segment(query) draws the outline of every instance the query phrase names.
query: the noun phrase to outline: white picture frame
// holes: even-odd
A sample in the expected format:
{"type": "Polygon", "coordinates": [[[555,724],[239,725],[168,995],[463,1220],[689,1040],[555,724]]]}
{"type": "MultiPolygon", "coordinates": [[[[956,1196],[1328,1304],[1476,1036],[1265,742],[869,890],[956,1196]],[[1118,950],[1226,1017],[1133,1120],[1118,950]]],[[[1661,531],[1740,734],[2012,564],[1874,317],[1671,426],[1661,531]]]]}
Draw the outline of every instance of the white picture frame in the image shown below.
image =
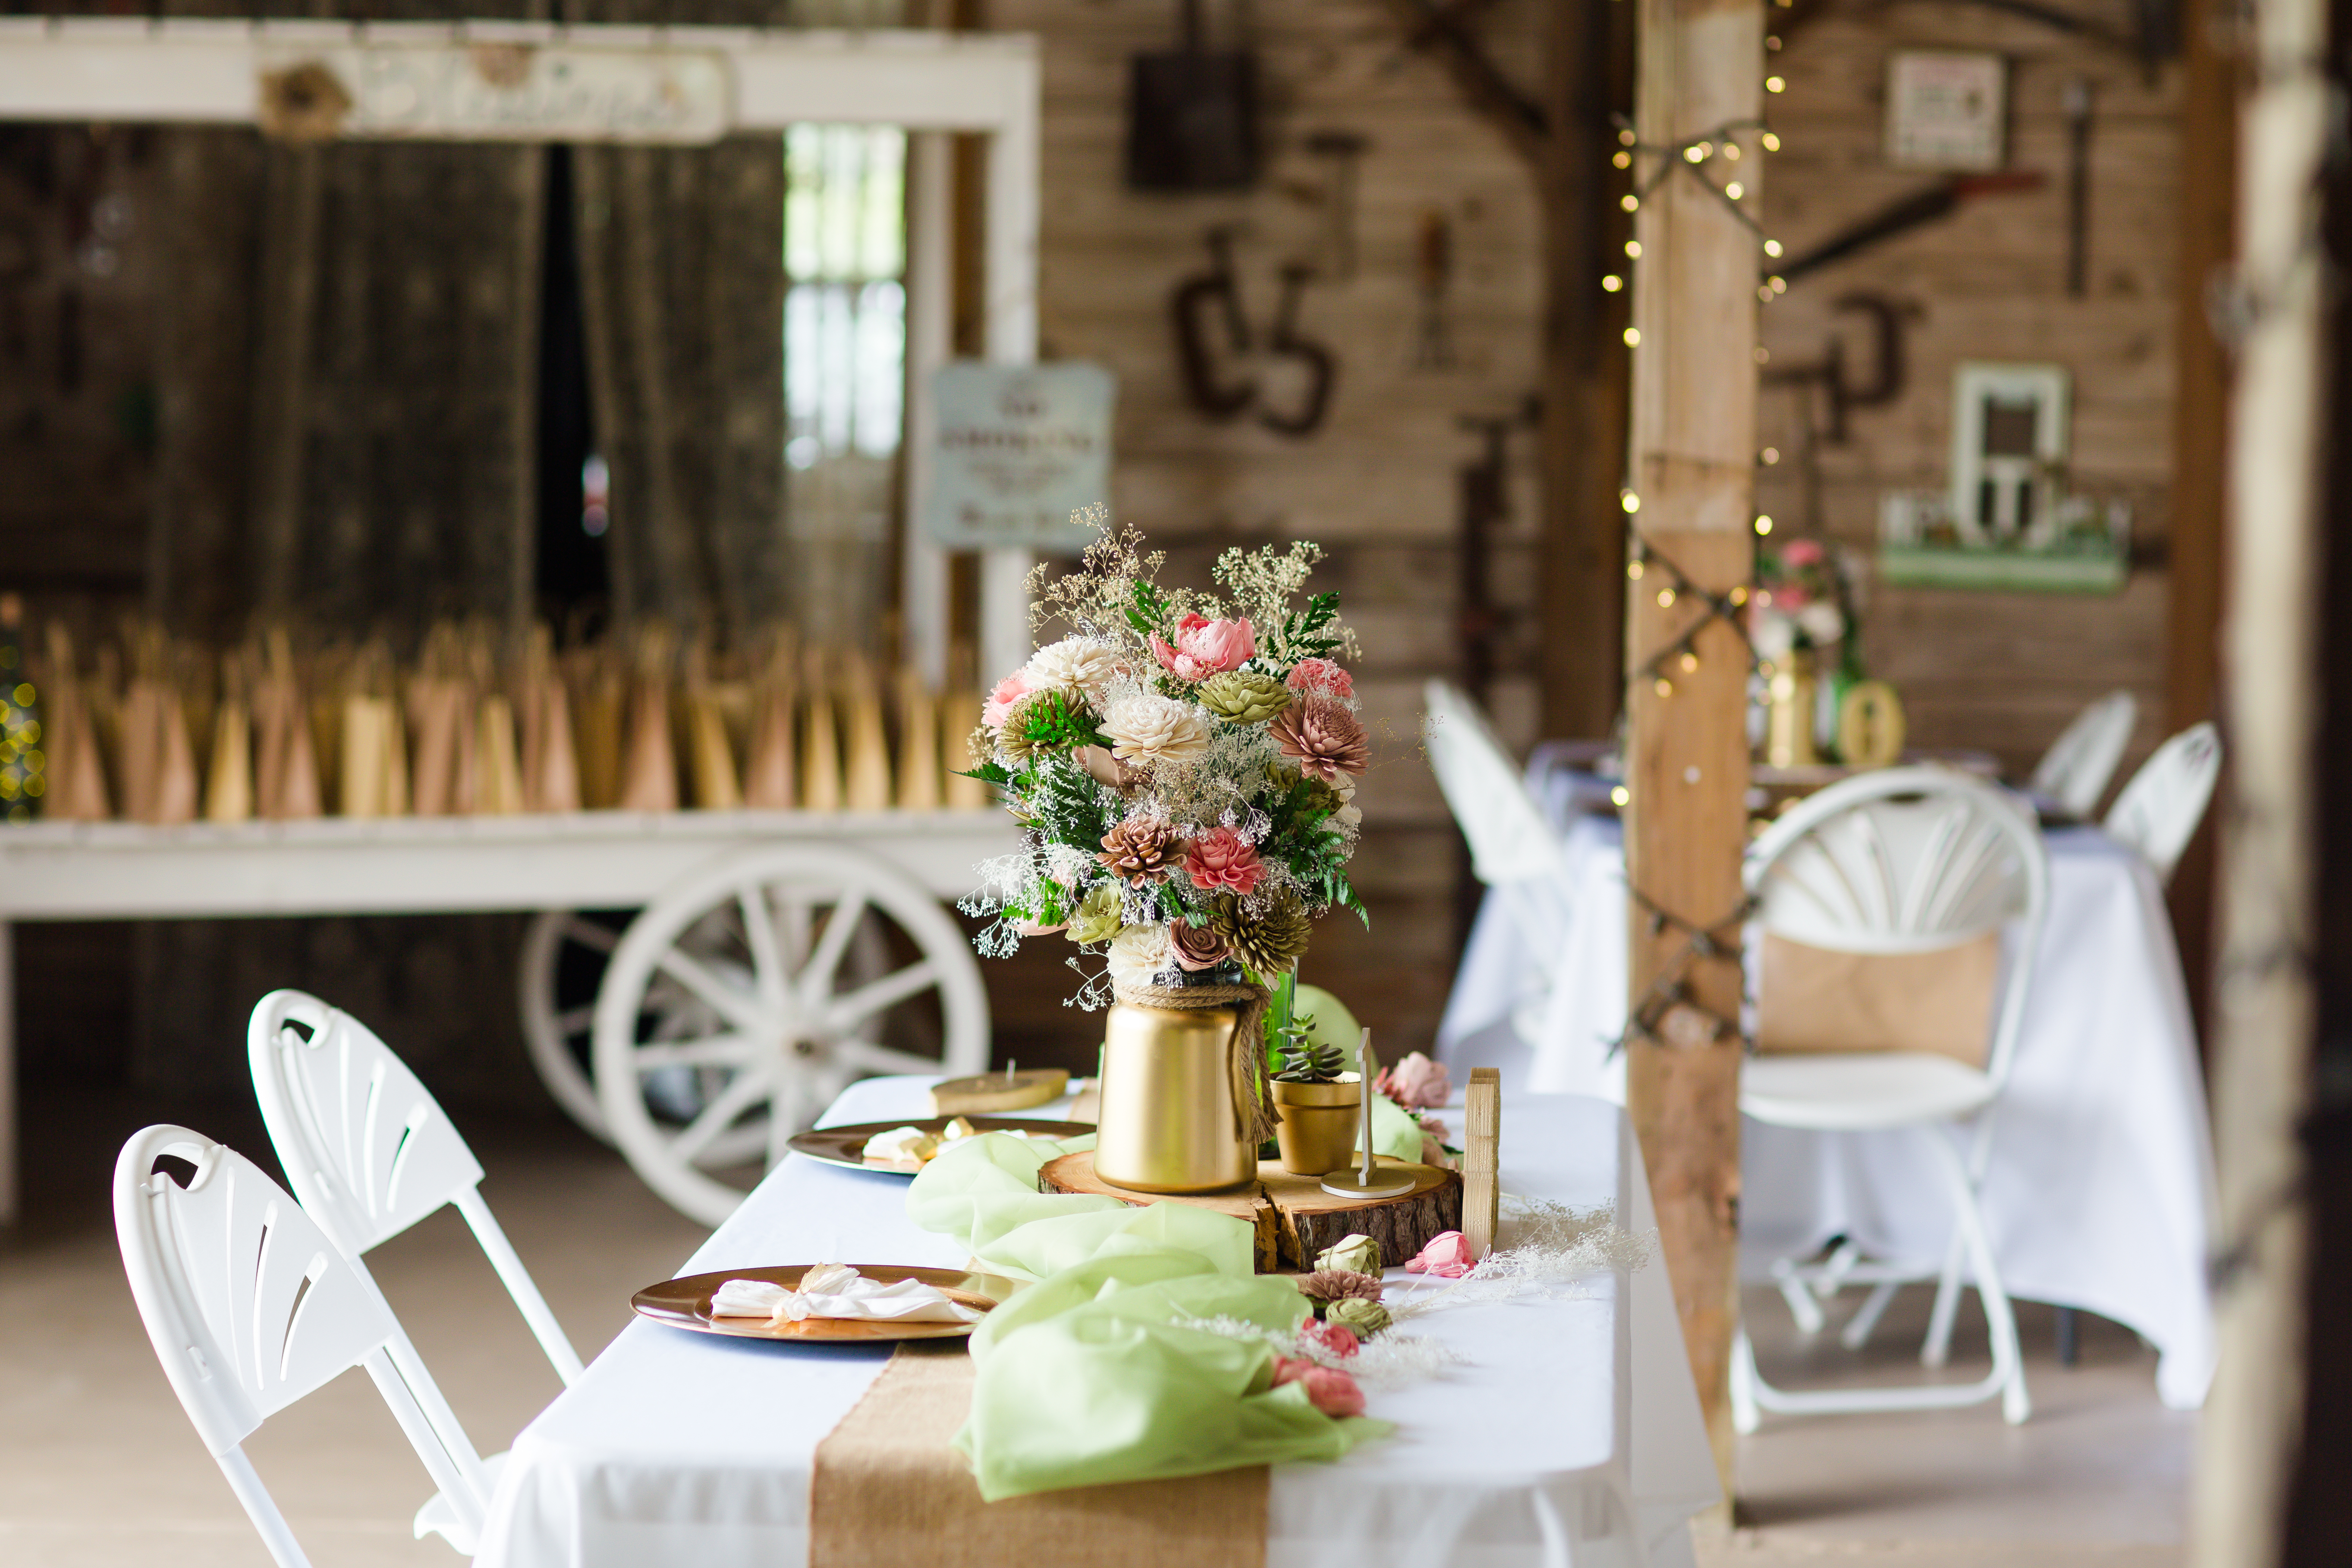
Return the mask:
{"type": "Polygon", "coordinates": [[[1891,165],[1951,171],[1991,171],[2002,167],[2006,154],[2006,62],[2000,55],[1988,52],[1944,50],[1902,50],[1888,56],[1885,157],[1891,165]]]}
{"type": "Polygon", "coordinates": [[[2042,550],[2057,539],[2071,426],[2070,376],[2063,365],[1963,361],[1954,371],[1948,516],[1964,542],[1979,546],[2003,544],[2042,550]]]}

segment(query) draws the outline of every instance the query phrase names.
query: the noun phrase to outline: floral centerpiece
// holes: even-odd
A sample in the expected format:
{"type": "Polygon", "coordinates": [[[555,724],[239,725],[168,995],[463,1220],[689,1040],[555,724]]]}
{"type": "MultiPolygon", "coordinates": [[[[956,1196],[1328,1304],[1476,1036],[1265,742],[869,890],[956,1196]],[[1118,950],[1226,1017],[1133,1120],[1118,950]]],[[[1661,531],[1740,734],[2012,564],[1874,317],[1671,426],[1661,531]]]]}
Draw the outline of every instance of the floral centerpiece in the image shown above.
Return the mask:
{"type": "MultiPolygon", "coordinates": [[[[961,908],[997,919],[976,940],[984,955],[1008,955],[1023,938],[1057,933],[1079,948],[1077,1005],[1092,1009],[1110,1001],[1161,1008],[1234,1005],[1230,1112],[1249,1158],[1275,1128],[1261,1044],[1266,1011],[1307,950],[1314,920],[1338,907],[1369,919],[1347,875],[1361,816],[1352,799],[1370,753],[1345,659],[1358,652],[1333,593],[1306,594],[1319,546],[1228,550],[1213,565],[1214,593],[1160,585],[1161,553],[1145,553],[1139,532],[1104,529],[1075,571],[1054,580],[1044,568],[1031,578],[1033,631],[1064,631],[994,687],[971,743],[975,776],[997,787],[1024,830],[1021,849],[982,868],[984,887],[961,908]]],[[[1101,1167],[1112,1178],[1117,1068],[1107,1064],[1101,1167]]]]}
{"type": "Polygon", "coordinates": [[[1056,932],[1107,963],[1075,1000],[1099,1006],[1106,980],[1181,982],[1187,975],[1238,967],[1266,984],[1296,969],[1314,920],[1337,906],[1365,914],[1347,875],[1361,816],[1352,800],[1370,755],[1349,673],[1337,659],[1355,654],[1354,635],[1339,620],[1336,593],[1300,597],[1321,548],[1308,542],[1223,553],[1213,574],[1228,598],[1157,584],[1162,554],[1141,554],[1141,536],[1132,529],[1099,537],[1076,571],[1049,583],[1044,567],[1032,576],[1032,629],[1067,628],[995,686],[971,743],[976,776],[1000,788],[1024,831],[1022,851],[982,868],[987,886],[963,908],[1000,917],[978,940],[983,954],[1008,955],[1024,937],[1056,932]]]}

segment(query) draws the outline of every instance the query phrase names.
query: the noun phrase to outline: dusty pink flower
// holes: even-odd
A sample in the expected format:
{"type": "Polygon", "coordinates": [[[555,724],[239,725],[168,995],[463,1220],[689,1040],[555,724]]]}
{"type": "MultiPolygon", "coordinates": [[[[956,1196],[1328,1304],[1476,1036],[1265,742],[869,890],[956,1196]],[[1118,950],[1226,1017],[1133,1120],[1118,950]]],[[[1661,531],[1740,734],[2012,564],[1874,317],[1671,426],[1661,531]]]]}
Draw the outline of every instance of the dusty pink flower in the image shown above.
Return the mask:
{"type": "Polygon", "coordinates": [[[1362,1415],[1365,1405],[1363,1395],[1354,1378],[1347,1373],[1302,1360],[1276,1357],[1274,1387],[1296,1381],[1305,1385],[1310,1403],[1321,1413],[1335,1419],[1362,1415]]]}
{"type": "Polygon", "coordinates": [[[1459,1230],[1448,1230],[1433,1238],[1418,1255],[1405,1264],[1407,1271],[1450,1279],[1459,1279],[1467,1274],[1475,1264],[1466,1237],[1459,1230]]]}
{"type": "Polygon", "coordinates": [[[1002,727],[1015,703],[1033,689],[1026,682],[1024,670],[1014,670],[999,682],[983,706],[982,723],[992,729],[1002,727]]]}
{"type": "Polygon", "coordinates": [[[1192,613],[1179,621],[1173,646],[1155,634],[1150,639],[1154,654],[1162,666],[1186,681],[1199,681],[1217,673],[1238,668],[1255,653],[1253,626],[1247,619],[1213,621],[1192,613]]]}
{"type": "Polygon", "coordinates": [[[1311,657],[1299,661],[1286,679],[1286,685],[1292,689],[1310,695],[1318,694],[1344,698],[1352,697],[1352,677],[1344,668],[1326,658],[1311,657]]]}
{"type": "Polygon", "coordinates": [[[1183,868],[1195,888],[1206,891],[1229,891],[1244,897],[1252,892],[1266,872],[1253,846],[1232,826],[1220,825],[1194,841],[1183,862],[1183,868]]]}
{"type": "Polygon", "coordinates": [[[1342,1323],[1311,1321],[1300,1327],[1299,1338],[1318,1347],[1327,1352],[1343,1359],[1352,1357],[1358,1353],[1360,1345],[1354,1331],[1342,1323]]]}
{"type": "Polygon", "coordinates": [[[1817,564],[1825,559],[1825,549],[1818,540],[1799,539],[1789,542],[1780,552],[1781,562],[1788,566],[1801,567],[1817,564]]]}
{"type": "Polygon", "coordinates": [[[1416,1050],[1380,1072],[1374,1087],[1403,1109],[1410,1110],[1442,1106],[1450,1096],[1449,1068],[1416,1050]]]}

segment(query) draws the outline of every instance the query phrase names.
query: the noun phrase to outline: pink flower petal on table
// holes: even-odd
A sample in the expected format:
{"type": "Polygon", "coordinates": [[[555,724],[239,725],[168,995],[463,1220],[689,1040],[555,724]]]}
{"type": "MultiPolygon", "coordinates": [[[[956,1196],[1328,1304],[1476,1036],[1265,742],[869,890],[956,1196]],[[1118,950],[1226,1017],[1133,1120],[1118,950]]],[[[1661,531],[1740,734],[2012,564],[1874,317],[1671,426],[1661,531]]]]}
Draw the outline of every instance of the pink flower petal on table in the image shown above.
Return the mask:
{"type": "Polygon", "coordinates": [[[1421,1252],[1404,1265],[1407,1271],[1450,1279],[1461,1279],[1475,1265],[1466,1238],[1459,1230],[1448,1230],[1433,1238],[1421,1252]]]}

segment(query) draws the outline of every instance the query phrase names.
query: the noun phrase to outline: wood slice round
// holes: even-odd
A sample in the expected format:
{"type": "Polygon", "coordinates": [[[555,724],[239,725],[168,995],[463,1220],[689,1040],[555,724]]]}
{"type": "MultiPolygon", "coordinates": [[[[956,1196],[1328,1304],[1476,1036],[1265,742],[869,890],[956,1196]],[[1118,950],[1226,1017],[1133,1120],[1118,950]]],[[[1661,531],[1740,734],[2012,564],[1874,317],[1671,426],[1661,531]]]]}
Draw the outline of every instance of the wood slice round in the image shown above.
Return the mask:
{"type": "Polygon", "coordinates": [[[1440,1233],[1461,1227],[1463,1190],[1460,1176],[1453,1171],[1381,1158],[1381,1166],[1412,1173],[1415,1185],[1404,1194],[1367,1202],[1326,1194],[1318,1177],[1289,1173],[1276,1161],[1261,1161],[1256,1182],[1221,1192],[1197,1194],[1152,1194],[1118,1187],[1097,1176],[1092,1153],[1081,1152],[1049,1161],[1039,1172],[1040,1191],[1109,1196],[1137,1206],[1163,1202],[1184,1203],[1229,1214],[1252,1224],[1256,1237],[1256,1268],[1262,1273],[1312,1269],[1317,1254],[1352,1234],[1368,1235],[1379,1244],[1384,1267],[1401,1266],[1440,1233]]]}

